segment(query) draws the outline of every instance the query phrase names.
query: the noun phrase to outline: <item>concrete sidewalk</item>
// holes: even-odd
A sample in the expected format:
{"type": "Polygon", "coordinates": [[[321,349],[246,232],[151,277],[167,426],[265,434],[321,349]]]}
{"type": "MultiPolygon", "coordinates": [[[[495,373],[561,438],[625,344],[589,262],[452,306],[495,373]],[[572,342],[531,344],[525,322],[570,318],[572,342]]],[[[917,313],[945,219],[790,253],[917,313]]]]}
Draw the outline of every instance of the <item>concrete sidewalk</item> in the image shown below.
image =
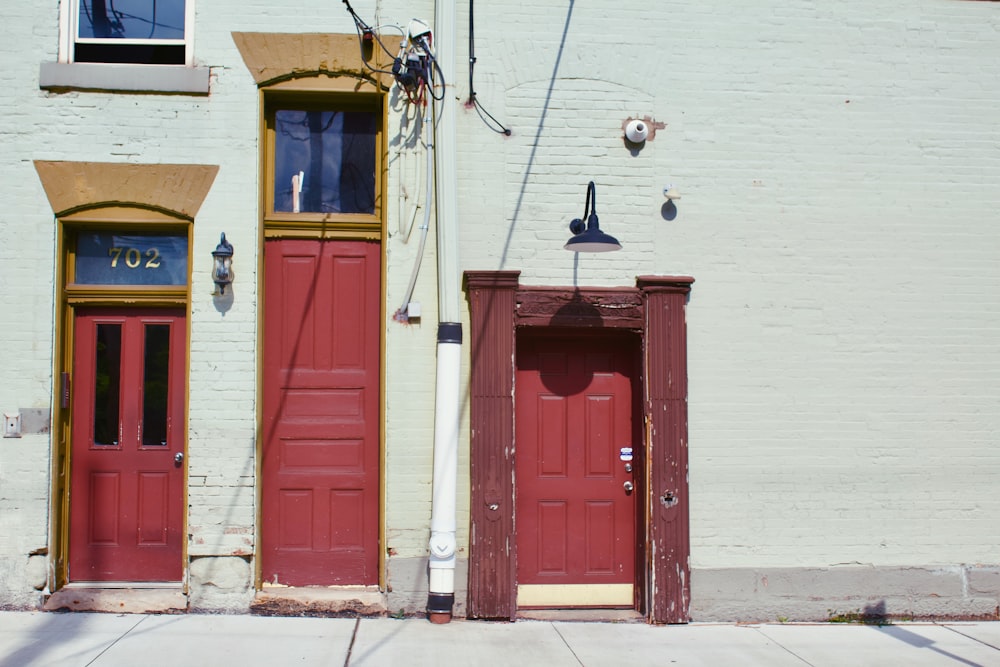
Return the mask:
{"type": "Polygon", "coordinates": [[[619,667],[707,666],[832,667],[876,665],[1000,667],[1000,623],[903,624],[884,626],[829,624],[776,624],[752,625],[702,624],[656,627],[641,624],[526,621],[503,623],[460,621],[436,626],[423,619],[396,620],[389,618],[343,619],[268,617],[241,615],[123,615],[80,613],[0,612],[0,667],[63,666],[193,667],[320,666],[412,666],[619,667]]]}

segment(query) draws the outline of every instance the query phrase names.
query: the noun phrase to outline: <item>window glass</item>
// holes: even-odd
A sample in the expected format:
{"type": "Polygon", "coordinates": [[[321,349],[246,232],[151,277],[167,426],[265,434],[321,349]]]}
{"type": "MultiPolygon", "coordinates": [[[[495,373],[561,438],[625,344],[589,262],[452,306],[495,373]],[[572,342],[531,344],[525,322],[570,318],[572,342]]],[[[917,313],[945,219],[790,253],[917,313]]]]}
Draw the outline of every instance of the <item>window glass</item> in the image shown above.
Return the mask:
{"type": "Polygon", "coordinates": [[[76,262],[74,280],[75,284],[106,285],[186,285],[188,278],[188,243],[186,235],[152,234],[139,235],[108,232],[79,232],[76,243],[76,262]]]}
{"type": "Polygon", "coordinates": [[[95,446],[117,446],[119,435],[119,418],[122,341],[121,324],[98,324],[96,330],[94,425],[93,442],[95,446]]]}
{"type": "Polygon", "coordinates": [[[375,206],[377,121],[374,112],[351,111],[297,110],[285,109],[275,112],[275,131],[273,211],[278,212],[305,213],[375,213],[375,206]]]}
{"type": "Polygon", "coordinates": [[[187,0],[75,0],[74,61],[82,62],[169,64],[186,64],[186,32],[187,0]]]}
{"type": "Polygon", "coordinates": [[[79,0],[78,38],[109,38],[139,40],[161,39],[184,40],[185,8],[185,0],[79,0]]]}
{"type": "Polygon", "coordinates": [[[146,324],[145,329],[145,341],[144,360],[142,446],[166,446],[167,433],[168,383],[170,324],[146,324]]]}

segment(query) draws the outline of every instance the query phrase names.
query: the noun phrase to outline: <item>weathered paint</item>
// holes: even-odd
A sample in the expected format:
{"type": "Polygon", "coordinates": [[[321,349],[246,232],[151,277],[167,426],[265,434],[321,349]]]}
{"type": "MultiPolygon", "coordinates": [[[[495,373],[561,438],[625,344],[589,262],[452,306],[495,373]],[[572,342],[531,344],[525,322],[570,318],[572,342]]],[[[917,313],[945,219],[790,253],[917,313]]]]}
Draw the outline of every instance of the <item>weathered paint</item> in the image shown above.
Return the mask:
{"type": "MultiPolygon", "coordinates": [[[[489,405],[484,399],[491,396],[497,398],[493,414],[504,410],[504,424],[513,419],[513,388],[502,384],[500,378],[510,378],[514,366],[513,347],[499,350],[494,337],[499,334],[506,344],[513,345],[512,333],[516,327],[557,327],[569,334],[603,326],[633,328],[643,337],[644,398],[651,435],[647,450],[651,478],[639,487],[646,489],[647,504],[651,504],[650,494],[669,489],[681,502],[665,511],[651,510],[647,530],[648,568],[641,567],[635,582],[648,590],[637,595],[637,608],[645,610],[652,623],[686,622],[689,597],[686,570],[690,549],[687,526],[686,425],[686,376],[683,308],[692,278],[640,277],[638,290],[566,290],[558,288],[518,287],[517,272],[467,272],[471,297],[473,378],[472,405],[489,405]],[[477,360],[492,359],[499,365],[490,372],[476,374],[477,360]],[[676,413],[671,420],[653,414],[671,409],[676,413]],[[683,576],[671,575],[676,563],[684,563],[683,576]],[[658,312],[651,317],[647,312],[651,306],[658,312]],[[490,326],[497,327],[494,332],[482,331],[490,326]],[[504,297],[490,295],[503,290],[504,297]]],[[[516,447],[511,430],[503,435],[510,440],[484,442],[484,450],[474,449],[474,457],[485,463],[472,469],[472,530],[478,536],[489,521],[478,507],[512,505],[515,491],[513,460],[496,454],[516,447]],[[487,499],[482,490],[481,474],[512,481],[497,502],[487,499]]],[[[489,559],[479,553],[479,541],[470,545],[470,608],[485,617],[512,617],[516,610],[513,581],[504,580],[502,589],[489,584],[496,572],[485,568],[486,563],[508,577],[517,554],[489,552],[489,559]],[[481,590],[489,593],[487,601],[478,599],[481,590]]],[[[488,415],[473,408],[471,425],[474,442],[489,425],[488,415]]]]}

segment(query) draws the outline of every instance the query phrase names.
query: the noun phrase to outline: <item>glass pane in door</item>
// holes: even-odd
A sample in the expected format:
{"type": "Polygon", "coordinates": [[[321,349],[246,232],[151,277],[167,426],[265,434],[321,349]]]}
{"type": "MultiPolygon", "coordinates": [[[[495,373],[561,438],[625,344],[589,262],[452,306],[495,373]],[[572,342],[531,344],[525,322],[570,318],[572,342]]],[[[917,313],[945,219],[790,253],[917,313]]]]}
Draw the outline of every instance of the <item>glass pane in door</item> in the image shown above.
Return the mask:
{"type": "Polygon", "coordinates": [[[94,419],[93,444],[97,446],[117,446],[119,439],[122,328],[120,324],[96,324],[95,363],[94,419]]]}
{"type": "Polygon", "coordinates": [[[142,447],[167,445],[167,417],[168,397],[170,324],[145,324],[144,366],[142,392],[143,391],[142,447]]]}

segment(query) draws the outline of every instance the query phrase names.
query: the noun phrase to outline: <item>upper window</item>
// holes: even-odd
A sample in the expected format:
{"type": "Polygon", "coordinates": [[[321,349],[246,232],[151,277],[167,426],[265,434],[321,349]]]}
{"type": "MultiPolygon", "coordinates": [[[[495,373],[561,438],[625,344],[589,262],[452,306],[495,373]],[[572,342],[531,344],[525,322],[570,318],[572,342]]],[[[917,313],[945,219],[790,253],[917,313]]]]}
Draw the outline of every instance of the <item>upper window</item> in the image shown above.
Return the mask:
{"type": "Polygon", "coordinates": [[[279,109],[275,113],[275,149],[274,208],[275,212],[312,213],[374,213],[376,117],[374,113],[359,111],[279,109]]]}
{"type": "Polygon", "coordinates": [[[191,31],[193,15],[193,0],[69,0],[68,15],[70,62],[190,65],[192,61],[191,46],[191,31]]]}
{"type": "Polygon", "coordinates": [[[265,193],[268,220],[278,222],[333,222],[375,225],[380,219],[379,183],[380,169],[379,149],[381,118],[379,99],[375,96],[325,96],[320,98],[305,96],[269,95],[267,107],[268,140],[267,145],[268,184],[265,193]]]}

